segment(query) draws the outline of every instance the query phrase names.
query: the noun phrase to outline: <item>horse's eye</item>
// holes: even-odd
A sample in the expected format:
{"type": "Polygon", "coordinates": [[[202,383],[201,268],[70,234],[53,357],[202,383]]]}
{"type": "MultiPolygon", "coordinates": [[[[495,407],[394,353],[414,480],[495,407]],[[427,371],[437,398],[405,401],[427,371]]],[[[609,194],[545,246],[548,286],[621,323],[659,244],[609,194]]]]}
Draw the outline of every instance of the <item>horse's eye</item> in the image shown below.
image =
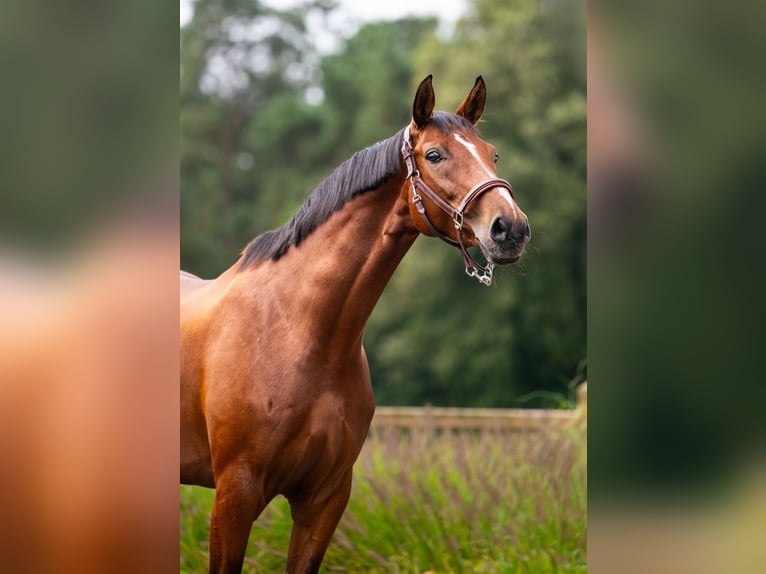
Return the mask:
{"type": "Polygon", "coordinates": [[[495,163],[497,163],[499,159],[499,156],[496,152],[494,155],[494,159],[495,163]]]}
{"type": "Polygon", "coordinates": [[[430,150],[426,153],[425,157],[429,162],[433,163],[437,163],[443,159],[443,156],[437,150],[433,149],[431,150],[430,150]]]}

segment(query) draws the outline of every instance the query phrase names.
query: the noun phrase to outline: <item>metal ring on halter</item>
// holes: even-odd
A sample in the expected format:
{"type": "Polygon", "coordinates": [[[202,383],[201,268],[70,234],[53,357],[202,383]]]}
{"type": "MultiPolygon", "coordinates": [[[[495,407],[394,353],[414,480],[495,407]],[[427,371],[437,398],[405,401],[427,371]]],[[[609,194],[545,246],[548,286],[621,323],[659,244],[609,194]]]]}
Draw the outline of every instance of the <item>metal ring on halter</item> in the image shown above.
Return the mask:
{"type": "Polygon", "coordinates": [[[466,274],[470,277],[476,278],[480,282],[486,286],[490,286],[493,281],[493,275],[494,265],[488,262],[487,270],[483,273],[479,274],[475,268],[465,267],[466,274]]]}

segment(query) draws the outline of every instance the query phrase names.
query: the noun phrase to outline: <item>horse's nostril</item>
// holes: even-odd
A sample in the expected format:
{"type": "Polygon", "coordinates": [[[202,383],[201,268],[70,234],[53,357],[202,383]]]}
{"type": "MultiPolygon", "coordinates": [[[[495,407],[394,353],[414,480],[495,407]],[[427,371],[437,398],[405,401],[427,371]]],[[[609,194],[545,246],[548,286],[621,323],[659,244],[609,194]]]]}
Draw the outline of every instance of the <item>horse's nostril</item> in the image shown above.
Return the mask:
{"type": "Polygon", "coordinates": [[[493,240],[499,243],[505,241],[511,237],[512,229],[512,224],[502,216],[495,219],[490,229],[490,235],[493,240]]]}
{"type": "Polygon", "coordinates": [[[524,234],[526,239],[529,240],[531,237],[531,228],[529,225],[528,221],[525,221],[524,230],[524,234]]]}

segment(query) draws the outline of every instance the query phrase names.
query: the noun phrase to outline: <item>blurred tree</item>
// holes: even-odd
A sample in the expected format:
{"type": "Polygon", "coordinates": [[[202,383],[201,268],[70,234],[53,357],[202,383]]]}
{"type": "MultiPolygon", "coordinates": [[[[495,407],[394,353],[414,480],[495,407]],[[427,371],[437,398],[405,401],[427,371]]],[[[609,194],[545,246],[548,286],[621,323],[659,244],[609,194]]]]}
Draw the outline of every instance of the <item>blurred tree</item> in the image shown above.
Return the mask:
{"type": "Polygon", "coordinates": [[[414,78],[418,75],[414,60],[415,51],[424,38],[433,34],[438,22],[434,19],[412,19],[368,24],[360,29],[356,35],[347,41],[342,52],[324,59],[322,63],[323,88],[326,95],[325,107],[332,111],[340,132],[342,145],[334,159],[339,162],[355,151],[391,135],[406,124],[410,118],[414,89],[410,89],[414,78]]]}
{"type": "MultiPolygon", "coordinates": [[[[315,54],[311,50],[305,31],[305,17],[311,10],[324,10],[315,3],[308,3],[289,11],[276,11],[251,0],[197,0],[194,5],[194,16],[181,32],[181,65],[180,84],[181,118],[182,266],[205,276],[217,275],[237,259],[238,253],[252,236],[271,226],[282,212],[282,198],[268,196],[275,186],[265,186],[264,167],[268,165],[255,156],[252,149],[269,150],[271,142],[252,142],[253,125],[271,114],[278,101],[298,100],[305,89],[312,84],[315,54]]],[[[280,116],[281,120],[296,116],[294,106],[280,116]]],[[[273,137],[272,133],[264,132],[264,137],[273,137]]]]}

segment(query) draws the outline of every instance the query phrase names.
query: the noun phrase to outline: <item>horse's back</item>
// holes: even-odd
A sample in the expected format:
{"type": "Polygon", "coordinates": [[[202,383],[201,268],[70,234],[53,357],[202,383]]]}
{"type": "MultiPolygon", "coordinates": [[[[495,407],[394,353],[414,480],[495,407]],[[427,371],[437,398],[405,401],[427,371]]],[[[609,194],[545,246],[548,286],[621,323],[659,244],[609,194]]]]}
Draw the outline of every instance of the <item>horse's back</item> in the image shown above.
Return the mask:
{"type": "Polygon", "coordinates": [[[200,393],[200,382],[198,374],[201,370],[204,352],[204,333],[206,322],[205,287],[213,283],[188,272],[180,270],[180,324],[181,426],[181,483],[213,487],[213,478],[210,463],[210,451],[207,439],[207,428],[201,408],[200,393]]]}
{"type": "Polygon", "coordinates": [[[216,279],[203,279],[191,273],[181,270],[179,278],[179,289],[181,329],[183,334],[186,325],[188,327],[189,321],[201,315],[205,315],[209,309],[210,305],[215,299],[212,293],[215,289],[216,279]]]}
{"type": "Polygon", "coordinates": [[[180,269],[180,289],[181,295],[197,289],[210,283],[211,283],[211,280],[205,280],[189,272],[180,269]]]}

